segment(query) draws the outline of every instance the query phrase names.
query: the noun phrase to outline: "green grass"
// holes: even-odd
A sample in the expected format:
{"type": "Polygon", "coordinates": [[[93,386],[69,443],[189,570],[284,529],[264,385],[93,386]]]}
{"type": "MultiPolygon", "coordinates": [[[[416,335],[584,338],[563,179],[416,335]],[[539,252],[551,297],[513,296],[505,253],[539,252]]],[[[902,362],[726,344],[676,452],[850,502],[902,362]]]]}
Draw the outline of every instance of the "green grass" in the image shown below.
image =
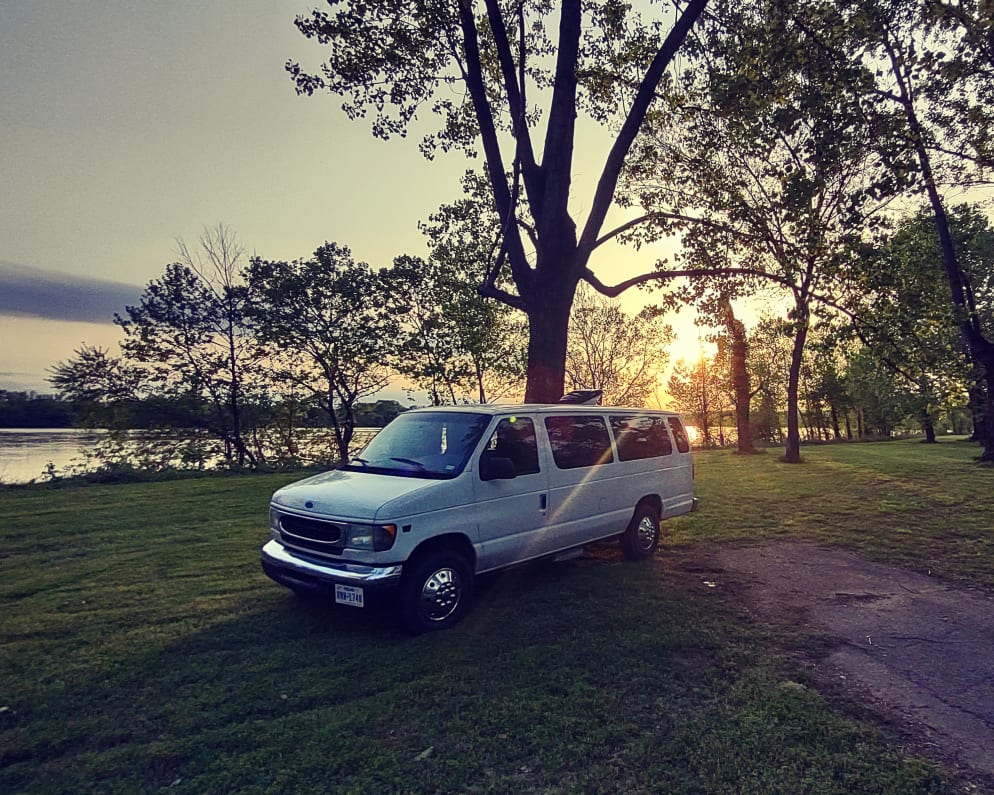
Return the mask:
{"type": "Polygon", "coordinates": [[[697,543],[701,541],[747,542],[765,538],[788,537],[845,547],[871,558],[994,590],[994,502],[994,467],[977,463],[978,446],[962,440],[944,440],[931,446],[915,440],[881,443],[828,445],[803,448],[801,465],[781,463],[778,450],[756,457],[742,457],[726,450],[697,455],[697,490],[704,510],[670,523],[670,543],[697,543]]]}
{"type": "MultiPolygon", "coordinates": [[[[527,566],[484,582],[474,611],[455,630],[411,639],[397,631],[385,611],[365,612],[302,602],[261,575],[258,565],[269,495],[287,476],[250,476],[169,482],[0,492],[0,792],[155,792],[208,793],[385,792],[938,793],[954,791],[942,775],[922,761],[903,758],[860,709],[824,699],[792,662],[779,654],[775,632],[666,582],[663,565],[625,563],[613,550],[566,564],[527,566]]],[[[804,466],[781,465],[774,454],[745,458],[719,452],[698,456],[699,513],[664,525],[671,544],[750,540],[779,535],[808,538],[919,566],[923,548],[938,571],[987,586],[994,584],[982,504],[994,485],[994,473],[970,463],[975,448],[949,443],[931,447],[903,443],[806,448],[804,466]]]]}

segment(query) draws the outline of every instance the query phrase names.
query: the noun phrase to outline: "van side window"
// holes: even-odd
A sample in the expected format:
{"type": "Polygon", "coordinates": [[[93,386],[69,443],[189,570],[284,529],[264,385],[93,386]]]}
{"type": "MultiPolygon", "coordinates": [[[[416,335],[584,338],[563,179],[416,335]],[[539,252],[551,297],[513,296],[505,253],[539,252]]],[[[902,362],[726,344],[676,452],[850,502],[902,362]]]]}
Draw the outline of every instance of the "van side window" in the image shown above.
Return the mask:
{"type": "Polygon", "coordinates": [[[619,458],[622,461],[636,460],[669,455],[673,452],[672,446],[664,418],[658,416],[633,415],[629,416],[611,416],[610,421],[617,445],[619,458]]]}
{"type": "Polygon", "coordinates": [[[549,435],[551,448],[556,465],[560,469],[566,469],[591,466],[610,462],[614,459],[606,424],[601,416],[575,415],[573,416],[549,416],[545,418],[545,425],[549,435]]]}
{"type": "Polygon", "coordinates": [[[686,453],[690,451],[690,443],[686,432],[680,420],[674,416],[669,419],[669,425],[672,432],[678,450],[682,453],[686,453]]]}
{"type": "Polygon", "coordinates": [[[534,474],[540,471],[536,433],[532,420],[528,418],[505,418],[500,421],[485,449],[492,451],[495,456],[508,458],[513,461],[517,475],[534,474]]]}

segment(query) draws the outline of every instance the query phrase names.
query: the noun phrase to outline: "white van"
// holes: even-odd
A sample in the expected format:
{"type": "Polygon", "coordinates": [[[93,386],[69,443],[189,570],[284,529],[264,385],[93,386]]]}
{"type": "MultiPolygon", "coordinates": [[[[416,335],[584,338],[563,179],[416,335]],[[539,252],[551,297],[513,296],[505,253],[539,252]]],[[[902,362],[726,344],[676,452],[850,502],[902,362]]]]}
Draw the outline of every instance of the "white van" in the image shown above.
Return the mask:
{"type": "Polygon", "coordinates": [[[397,417],[369,442],[360,454],[342,467],[282,488],[273,495],[270,508],[271,540],[262,548],[261,561],[266,575],[299,593],[329,592],[339,604],[363,607],[369,591],[396,588],[402,619],[412,633],[445,628],[459,621],[470,605],[474,576],[541,557],[564,556],[595,540],[619,536],[624,555],[635,560],[653,555],[658,545],[660,520],[692,511],[696,506],[689,438],[679,416],[665,411],[555,404],[545,405],[443,407],[412,410],[397,417]]]}

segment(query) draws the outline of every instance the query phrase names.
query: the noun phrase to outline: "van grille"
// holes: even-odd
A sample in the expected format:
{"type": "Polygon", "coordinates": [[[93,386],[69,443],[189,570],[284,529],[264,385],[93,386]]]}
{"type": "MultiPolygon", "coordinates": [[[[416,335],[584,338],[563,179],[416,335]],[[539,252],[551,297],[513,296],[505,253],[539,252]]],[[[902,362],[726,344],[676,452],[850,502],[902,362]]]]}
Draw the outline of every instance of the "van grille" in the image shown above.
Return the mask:
{"type": "Polygon", "coordinates": [[[321,553],[340,554],[344,546],[345,528],[340,524],[328,521],[283,514],[279,518],[282,541],[286,546],[321,553]]]}

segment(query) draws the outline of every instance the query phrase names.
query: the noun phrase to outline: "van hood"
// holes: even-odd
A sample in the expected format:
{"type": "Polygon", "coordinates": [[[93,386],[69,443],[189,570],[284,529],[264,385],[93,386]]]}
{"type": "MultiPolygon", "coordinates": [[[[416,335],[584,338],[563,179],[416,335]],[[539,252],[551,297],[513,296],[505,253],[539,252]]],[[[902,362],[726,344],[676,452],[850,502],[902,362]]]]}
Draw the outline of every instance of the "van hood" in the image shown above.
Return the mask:
{"type": "Polygon", "coordinates": [[[322,514],[342,519],[373,521],[378,510],[393,500],[435,487],[444,482],[439,480],[368,473],[360,471],[332,470],[280,488],[272,497],[272,503],[277,506],[314,514],[322,514]]]}

